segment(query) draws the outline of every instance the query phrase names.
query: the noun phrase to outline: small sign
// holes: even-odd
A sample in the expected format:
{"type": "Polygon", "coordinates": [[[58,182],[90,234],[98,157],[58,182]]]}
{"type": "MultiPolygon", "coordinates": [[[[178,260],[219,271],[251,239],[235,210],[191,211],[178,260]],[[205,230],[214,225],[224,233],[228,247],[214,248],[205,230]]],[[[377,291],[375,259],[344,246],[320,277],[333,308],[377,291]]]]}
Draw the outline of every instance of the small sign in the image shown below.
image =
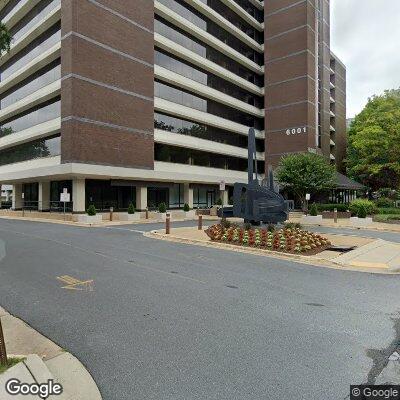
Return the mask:
{"type": "Polygon", "coordinates": [[[22,194],[22,199],[26,198],[25,197],[25,194],[23,192],[22,194]]]}
{"type": "Polygon", "coordinates": [[[64,193],[64,192],[60,194],[60,202],[62,202],[67,203],[71,201],[70,198],[70,193],[64,193]]]}
{"type": "Polygon", "coordinates": [[[63,193],[66,194],[68,193],[68,189],[67,188],[63,188],[63,193]]]}
{"type": "Polygon", "coordinates": [[[225,191],[226,189],[226,185],[225,181],[221,181],[220,184],[220,191],[225,191]]]}
{"type": "Polygon", "coordinates": [[[311,195],[307,193],[306,195],[306,199],[308,202],[311,198],[311,195]]]}

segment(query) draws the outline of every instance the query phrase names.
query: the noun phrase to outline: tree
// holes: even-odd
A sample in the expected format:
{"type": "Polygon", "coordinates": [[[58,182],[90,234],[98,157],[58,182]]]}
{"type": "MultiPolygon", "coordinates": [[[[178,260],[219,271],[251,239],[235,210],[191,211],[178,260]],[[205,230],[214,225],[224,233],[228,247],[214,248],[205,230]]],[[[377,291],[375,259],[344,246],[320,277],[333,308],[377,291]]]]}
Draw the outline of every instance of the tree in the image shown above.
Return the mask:
{"type": "Polygon", "coordinates": [[[395,90],[385,91],[383,95],[370,98],[367,104],[361,113],[357,115],[350,128],[349,133],[349,144],[346,161],[347,169],[347,174],[354,179],[375,190],[383,187],[393,189],[399,189],[400,183],[400,89],[395,90]]]}
{"type": "Polygon", "coordinates": [[[12,37],[7,27],[4,23],[0,22],[0,52],[6,51],[9,52],[12,39],[12,37]]]}
{"type": "Polygon", "coordinates": [[[293,191],[296,196],[298,196],[304,206],[307,192],[311,194],[334,187],[336,183],[336,171],[334,166],[330,164],[324,157],[313,153],[301,153],[289,155],[281,159],[277,171],[277,181],[286,188],[293,191]]]}

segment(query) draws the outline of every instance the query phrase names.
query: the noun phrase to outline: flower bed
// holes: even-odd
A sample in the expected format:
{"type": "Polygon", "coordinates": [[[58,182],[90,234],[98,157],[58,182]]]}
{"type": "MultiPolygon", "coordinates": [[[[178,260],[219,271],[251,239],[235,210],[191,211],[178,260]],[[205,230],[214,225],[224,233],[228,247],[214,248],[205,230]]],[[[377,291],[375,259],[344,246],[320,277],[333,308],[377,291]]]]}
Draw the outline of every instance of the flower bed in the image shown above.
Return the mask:
{"type": "Polygon", "coordinates": [[[233,227],[225,228],[219,224],[210,227],[205,231],[212,241],[232,244],[249,247],[282,252],[286,253],[310,255],[316,254],[330,247],[331,243],[325,238],[320,235],[297,228],[285,228],[271,232],[266,229],[251,229],[247,230],[240,227],[233,227]]]}

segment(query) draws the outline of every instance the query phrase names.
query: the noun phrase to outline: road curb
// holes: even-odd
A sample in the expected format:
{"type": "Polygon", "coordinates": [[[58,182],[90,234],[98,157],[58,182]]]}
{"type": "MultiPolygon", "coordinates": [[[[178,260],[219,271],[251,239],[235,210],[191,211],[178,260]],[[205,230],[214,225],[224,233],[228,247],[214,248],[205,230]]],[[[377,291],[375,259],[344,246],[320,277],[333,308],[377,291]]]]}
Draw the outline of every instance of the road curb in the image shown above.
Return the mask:
{"type": "MultiPolygon", "coordinates": [[[[26,382],[27,376],[37,383],[46,383],[50,378],[62,385],[64,391],[62,395],[57,397],[57,399],[64,400],[102,400],[100,392],[93,378],[83,364],[75,357],[70,353],[64,351],[56,344],[36,331],[22,320],[12,315],[0,306],[0,317],[3,323],[3,328],[7,328],[4,323],[11,327],[24,330],[24,334],[30,337],[33,343],[37,343],[39,347],[35,349],[35,344],[32,344],[32,352],[26,355],[24,350],[20,351],[13,351],[26,359],[0,375],[0,399],[11,399],[5,390],[5,384],[8,379],[13,378],[18,378],[22,382],[31,383],[33,382],[26,382]],[[43,342],[46,342],[46,348],[59,349],[49,357],[43,356],[43,342]],[[37,351],[39,355],[33,352],[37,351]]],[[[18,337],[18,332],[15,332],[15,336],[9,335],[5,335],[6,344],[9,345],[18,337]]],[[[20,341],[13,346],[13,348],[21,346],[20,341]]],[[[24,396],[20,399],[35,398],[34,396],[29,397],[24,396]]],[[[12,399],[19,399],[19,397],[12,396],[12,399]]]]}

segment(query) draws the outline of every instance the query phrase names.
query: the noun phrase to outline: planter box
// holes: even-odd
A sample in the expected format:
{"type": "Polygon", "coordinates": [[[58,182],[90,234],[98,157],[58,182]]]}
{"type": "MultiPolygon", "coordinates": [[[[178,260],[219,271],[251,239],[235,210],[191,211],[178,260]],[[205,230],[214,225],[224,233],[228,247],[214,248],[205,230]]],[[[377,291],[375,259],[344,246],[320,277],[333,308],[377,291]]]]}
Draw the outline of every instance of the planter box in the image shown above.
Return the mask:
{"type": "Polygon", "coordinates": [[[365,227],[372,224],[372,218],[370,217],[365,218],[351,217],[350,220],[352,226],[357,227],[365,227]]]}
{"type": "Polygon", "coordinates": [[[322,222],[322,215],[313,216],[309,215],[305,215],[301,217],[300,223],[311,224],[321,224],[322,222]]]}
{"type": "Polygon", "coordinates": [[[101,214],[97,214],[93,216],[90,216],[86,214],[79,214],[77,218],[77,220],[79,223],[92,224],[97,223],[101,223],[102,221],[102,216],[101,214]]]}
{"type": "MultiPolygon", "coordinates": [[[[165,222],[166,220],[166,214],[168,213],[159,213],[158,211],[158,219],[161,221],[165,222]]],[[[171,219],[172,221],[172,218],[171,219]]]]}
{"type": "Polygon", "coordinates": [[[140,220],[140,213],[138,212],[133,213],[135,214],[122,213],[118,216],[120,221],[136,221],[140,220]]]}
{"type": "Polygon", "coordinates": [[[218,214],[218,210],[222,207],[218,205],[215,205],[211,207],[210,210],[210,216],[217,216],[218,214]]]}
{"type": "Polygon", "coordinates": [[[187,212],[184,212],[185,219],[194,219],[196,216],[195,210],[191,210],[187,212]]]}
{"type": "MultiPolygon", "coordinates": [[[[338,219],[348,219],[351,217],[351,213],[349,212],[338,212],[337,215],[338,219]]],[[[334,219],[334,212],[328,211],[323,211],[322,214],[323,219],[334,219]]]]}

